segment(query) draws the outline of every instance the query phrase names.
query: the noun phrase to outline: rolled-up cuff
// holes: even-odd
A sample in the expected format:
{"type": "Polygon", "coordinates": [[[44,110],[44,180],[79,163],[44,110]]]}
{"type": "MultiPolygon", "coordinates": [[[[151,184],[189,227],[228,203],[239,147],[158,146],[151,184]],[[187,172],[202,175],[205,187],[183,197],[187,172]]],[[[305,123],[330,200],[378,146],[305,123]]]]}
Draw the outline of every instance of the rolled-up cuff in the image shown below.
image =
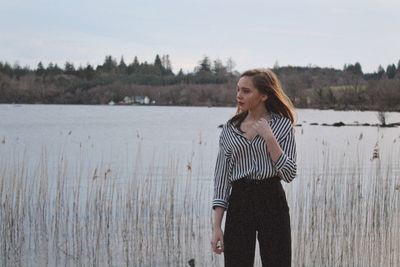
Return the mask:
{"type": "Polygon", "coordinates": [[[226,201],[222,199],[214,199],[212,203],[212,209],[215,209],[217,207],[223,207],[221,208],[227,209],[228,204],[227,201],[226,201]]]}
{"type": "Polygon", "coordinates": [[[276,170],[279,171],[284,167],[288,159],[287,155],[283,152],[275,163],[275,165],[274,165],[276,170]]]}

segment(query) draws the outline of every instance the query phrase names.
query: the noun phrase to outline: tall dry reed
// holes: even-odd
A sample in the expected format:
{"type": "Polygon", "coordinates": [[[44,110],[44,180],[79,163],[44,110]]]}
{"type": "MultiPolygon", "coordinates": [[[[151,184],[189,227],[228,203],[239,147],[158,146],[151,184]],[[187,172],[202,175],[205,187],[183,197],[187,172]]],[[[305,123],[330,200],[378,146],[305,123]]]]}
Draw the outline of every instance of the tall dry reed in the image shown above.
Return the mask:
{"type": "MultiPolygon", "coordinates": [[[[0,266],[188,266],[189,260],[194,260],[196,266],[223,266],[222,257],[213,255],[210,249],[212,178],[202,179],[213,171],[202,163],[201,152],[187,161],[176,155],[161,159],[155,157],[151,162],[142,163],[139,155],[132,164],[136,166],[130,177],[120,177],[119,172],[106,163],[89,167],[85,163],[88,158],[80,157],[73,162],[62,155],[58,158],[56,172],[52,172],[48,164],[49,160],[45,150],[34,169],[27,169],[29,159],[23,155],[0,159],[0,266]]],[[[292,184],[285,185],[292,218],[293,266],[400,266],[400,203],[399,150],[381,150],[380,157],[367,162],[361,162],[358,156],[360,151],[343,155],[341,150],[323,146],[323,156],[317,159],[314,168],[302,169],[299,161],[299,175],[292,184]]],[[[260,266],[260,257],[256,257],[256,266],[260,266]]]]}

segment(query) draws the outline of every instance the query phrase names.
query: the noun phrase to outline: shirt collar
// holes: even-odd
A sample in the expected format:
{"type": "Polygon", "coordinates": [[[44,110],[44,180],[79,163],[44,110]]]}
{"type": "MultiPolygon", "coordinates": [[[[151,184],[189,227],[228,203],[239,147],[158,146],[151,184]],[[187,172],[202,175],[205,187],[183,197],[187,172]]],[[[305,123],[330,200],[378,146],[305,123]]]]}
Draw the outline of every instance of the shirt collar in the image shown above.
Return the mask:
{"type": "MultiPolygon", "coordinates": [[[[270,126],[272,126],[275,122],[275,121],[279,119],[281,115],[277,114],[278,113],[271,112],[271,119],[270,126]]],[[[235,127],[235,125],[231,122],[229,122],[229,125],[234,132],[242,136],[243,135],[241,131],[235,127]]]]}

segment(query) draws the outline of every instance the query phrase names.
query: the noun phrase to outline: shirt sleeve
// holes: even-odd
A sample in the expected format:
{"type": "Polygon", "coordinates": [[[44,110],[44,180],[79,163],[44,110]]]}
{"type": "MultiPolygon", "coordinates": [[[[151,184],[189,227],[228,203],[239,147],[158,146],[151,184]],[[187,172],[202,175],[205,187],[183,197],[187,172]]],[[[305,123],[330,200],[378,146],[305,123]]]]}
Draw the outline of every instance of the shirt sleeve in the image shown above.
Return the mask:
{"type": "Polygon", "coordinates": [[[297,155],[296,148],[296,144],[294,134],[294,130],[292,126],[291,127],[286,137],[280,143],[283,152],[274,165],[275,169],[278,171],[279,175],[284,181],[288,183],[292,181],[296,177],[297,169],[296,159],[297,155]]]}
{"type": "Polygon", "coordinates": [[[214,196],[212,204],[213,209],[218,206],[227,209],[228,204],[228,200],[231,188],[231,185],[228,179],[229,175],[229,171],[230,159],[226,154],[225,150],[221,143],[221,136],[220,139],[219,150],[216,162],[214,177],[214,196]]]}

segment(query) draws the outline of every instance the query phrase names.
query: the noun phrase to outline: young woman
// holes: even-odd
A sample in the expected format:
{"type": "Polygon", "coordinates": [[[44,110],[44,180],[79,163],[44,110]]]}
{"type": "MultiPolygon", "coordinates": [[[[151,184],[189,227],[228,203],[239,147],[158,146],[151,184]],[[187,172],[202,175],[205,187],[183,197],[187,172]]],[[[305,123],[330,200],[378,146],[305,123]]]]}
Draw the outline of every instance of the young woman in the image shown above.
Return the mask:
{"type": "Polygon", "coordinates": [[[232,267],[242,267],[253,266],[254,260],[256,238],[258,239],[262,266],[291,266],[291,242],[289,210],[281,181],[290,182],[296,177],[296,148],[293,125],[295,120],[294,108],[290,99],[286,96],[276,75],[270,69],[256,69],[243,72],[237,84],[237,97],[238,107],[236,115],[224,124],[219,141],[219,151],[215,168],[214,197],[212,206],[214,210],[213,235],[211,243],[213,251],[218,254],[224,253],[225,266],[232,267]],[[224,234],[221,227],[221,223],[226,209],[227,211],[224,234]]]}

